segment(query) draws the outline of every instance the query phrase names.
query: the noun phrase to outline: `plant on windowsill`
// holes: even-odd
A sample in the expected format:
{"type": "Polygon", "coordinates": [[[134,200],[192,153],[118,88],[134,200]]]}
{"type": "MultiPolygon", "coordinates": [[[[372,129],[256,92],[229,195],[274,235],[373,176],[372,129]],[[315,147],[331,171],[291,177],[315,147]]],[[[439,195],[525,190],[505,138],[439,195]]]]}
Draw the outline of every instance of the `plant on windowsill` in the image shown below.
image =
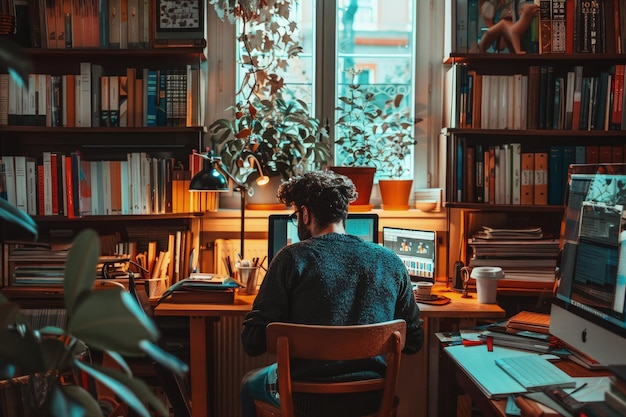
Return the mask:
{"type": "MultiPolygon", "coordinates": [[[[93,230],[84,230],[76,238],[67,255],[64,280],[64,303],[68,319],[65,328],[48,326],[40,329],[33,329],[17,303],[10,301],[0,292],[0,380],[11,380],[28,375],[27,395],[23,396],[22,410],[26,415],[59,417],[91,415],[102,415],[101,404],[85,389],[74,383],[70,377],[79,371],[105,385],[141,417],[151,417],[146,403],[161,415],[169,415],[168,410],[159,398],[155,396],[144,381],[134,378],[123,357],[148,356],[182,377],[187,371],[187,365],[157,346],[158,330],[142,309],[130,292],[120,289],[93,291],[100,251],[100,238],[93,230]],[[120,367],[115,369],[82,361],[79,356],[87,350],[87,346],[108,353],[120,367]]],[[[28,59],[22,50],[4,39],[0,39],[0,70],[6,70],[20,82],[24,82],[30,70],[28,59]]],[[[0,197],[0,220],[16,225],[38,239],[38,229],[32,218],[0,197]]]]}
{"type": "MultiPolygon", "coordinates": [[[[408,200],[413,180],[408,177],[414,148],[416,142],[412,127],[422,119],[411,117],[408,112],[411,106],[402,106],[405,95],[398,93],[392,98],[381,92],[377,93],[354,81],[348,87],[348,95],[339,97],[339,104],[336,109],[338,116],[335,124],[337,128],[336,147],[336,159],[339,165],[347,167],[366,167],[375,168],[383,200],[383,208],[408,210],[408,200]],[[402,180],[403,194],[399,202],[385,203],[389,195],[398,196],[398,191],[387,192],[382,187],[388,185],[390,180],[402,180]]],[[[355,81],[360,71],[350,68],[350,73],[355,81]]]]}
{"type": "Polygon", "coordinates": [[[260,163],[263,174],[285,180],[309,170],[323,168],[332,157],[327,133],[318,119],[312,116],[306,103],[293,91],[286,87],[281,75],[289,65],[291,59],[296,59],[301,50],[297,37],[297,26],[289,17],[292,0],[277,1],[273,0],[236,0],[232,1],[218,1],[212,3],[219,17],[232,23],[239,21],[241,29],[237,39],[241,50],[241,64],[247,71],[236,94],[238,103],[229,109],[233,117],[218,119],[209,125],[209,137],[215,151],[219,153],[223,162],[234,176],[254,189],[254,181],[260,174],[249,161],[249,155],[254,156],[260,163]]]}

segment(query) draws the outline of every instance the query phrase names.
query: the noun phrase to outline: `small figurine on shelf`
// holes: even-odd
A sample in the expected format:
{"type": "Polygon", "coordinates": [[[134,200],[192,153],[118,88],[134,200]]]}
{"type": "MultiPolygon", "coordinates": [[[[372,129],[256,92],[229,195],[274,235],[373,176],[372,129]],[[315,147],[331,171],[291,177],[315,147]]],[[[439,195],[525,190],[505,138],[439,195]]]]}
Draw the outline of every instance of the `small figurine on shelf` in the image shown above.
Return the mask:
{"type": "Polygon", "coordinates": [[[497,0],[482,0],[479,10],[483,19],[489,28],[482,35],[479,44],[479,52],[484,53],[492,49],[496,52],[500,52],[506,49],[513,53],[525,53],[521,46],[522,35],[528,30],[539,8],[539,6],[531,2],[520,2],[518,10],[519,18],[515,21],[512,5],[509,1],[506,6],[497,7],[497,0]]]}

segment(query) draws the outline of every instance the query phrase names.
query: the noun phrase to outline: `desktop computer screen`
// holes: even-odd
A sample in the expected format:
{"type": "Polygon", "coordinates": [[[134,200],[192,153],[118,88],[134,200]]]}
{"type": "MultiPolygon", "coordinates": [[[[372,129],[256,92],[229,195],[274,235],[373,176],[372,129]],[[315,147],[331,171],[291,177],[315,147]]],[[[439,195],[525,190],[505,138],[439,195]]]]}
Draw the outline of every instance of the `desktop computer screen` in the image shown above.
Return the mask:
{"type": "Polygon", "coordinates": [[[436,277],[435,273],[436,259],[436,231],[406,229],[402,228],[383,227],[383,246],[387,247],[394,251],[402,260],[406,266],[412,281],[429,281],[434,283],[436,277]]]}
{"type": "Polygon", "coordinates": [[[550,331],[574,350],[604,365],[626,364],[626,357],[623,352],[626,348],[626,215],[626,164],[599,164],[595,165],[571,165],[569,169],[564,212],[561,227],[558,284],[551,312],[550,331]]]}
{"type": "MultiPolygon", "coordinates": [[[[269,216],[268,235],[268,264],[278,252],[285,246],[299,241],[297,230],[297,226],[289,220],[290,215],[286,214],[274,214],[269,216]]],[[[360,237],[366,241],[378,243],[378,215],[367,213],[349,213],[345,223],[346,233],[360,237]]]]}

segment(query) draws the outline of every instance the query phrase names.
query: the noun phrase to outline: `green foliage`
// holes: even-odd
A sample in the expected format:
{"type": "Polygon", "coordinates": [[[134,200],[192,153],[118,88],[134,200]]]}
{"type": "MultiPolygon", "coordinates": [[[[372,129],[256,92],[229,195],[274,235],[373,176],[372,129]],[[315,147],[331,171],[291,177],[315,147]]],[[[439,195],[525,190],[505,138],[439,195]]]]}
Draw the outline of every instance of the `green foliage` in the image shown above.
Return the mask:
{"type": "Polygon", "coordinates": [[[336,125],[338,132],[335,142],[337,146],[336,163],[342,166],[367,166],[376,167],[378,177],[401,178],[408,174],[412,152],[417,142],[414,138],[413,125],[422,120],[412,118],[408,113],[409,106],[403,105],[404,96],[400,94],[390,98],[381,100],[381,96],[373,93],[358,84],[352,84],[348,86],[349,95],[339,98],[339,104],[336,108],[338,115],[336,125]]]}
{"type": "Polygon", "coordinates": [[[142,380],[133,377],[123,356],[149,356],[181,376],[187,372],[187,365],[156,345],[159,334],[154,324],[140,307],[136,299],[127,291],[120,289],[93,291],[100,249],[98,234],[91,230],[83,230],[75,239],[68,254],[64,284],[64,295],[68,318],[65,329],[51,327],[32,329],[25,318],[19,312],[19,308],[0,294],[0,314],[2,326],[0,330],[0,377],[8,378],[26,374],[34,381],[45,379],[47,383],[43,398],[38,403],[56,417],[79,415],[100,415],[100,410],[95,399],[81,387],[62,385],[57,377],[78,368],[109,388],[140,416],[151,416],[142,399],[162,415],[168,415],[167,409],[142,380]],[[85,350],[85,345],[106,352],[118,361],[121,371],[84,362],[79,359],[79,354],[85,350]]]}
{"type": "Polygon", "coordinates": [[[321,128],[319,120],[311,116],[305,103],[294,98],[285,98],[282,92],[278,91],[268,99],[262,100],[254,96],[246,106],[239,105],[233,109],[233,119],[221,119],[214,122],[209,126],[209,136],[213,144],[220,147],[222,160],[233,174],[242,181],[247,181],[249,175],[254,172],[248,164],[243,163],[251,155],[255,156],[262,165],[264,174],[271,177],[280,175],[285,180],[309,169],[313,166],[318,169],[332,157],[327,142],[320,138],[327,137],[325,129],[321,128]]]}
{"type": "Polygon", "coordinates": [[[312,116],[306,103],[298,98],[296,93],[287,88],[281,74],[287,70],[291,58],[297,57],[301,50],[296,22],[290,20],[290,10],[295,0],[209,0],[220,18],[232,23],[239,22],[240,32],[237,36],[241,59],[239,64],[247,71],[236,94],[236,105],[228,110],[232,111],[232,118],[218,119],[209,126],[209,137],[213,147],[233,175],[240,181],[249,182],[257,177],[255,169],[247,162],[250,155],[254,155],[260,162],[263,173],[268,176],[281,176],[284,180],[308,170],[324,168],[332,157],[326,130],[322,128],[319,120],[312,116]]]}

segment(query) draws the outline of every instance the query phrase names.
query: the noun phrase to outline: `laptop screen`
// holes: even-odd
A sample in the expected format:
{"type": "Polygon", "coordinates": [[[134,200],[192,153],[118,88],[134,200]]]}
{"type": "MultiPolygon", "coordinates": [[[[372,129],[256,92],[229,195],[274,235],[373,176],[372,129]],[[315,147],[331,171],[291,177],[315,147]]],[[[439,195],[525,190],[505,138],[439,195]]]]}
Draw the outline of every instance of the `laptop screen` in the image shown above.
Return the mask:
{"type": "Polygon", "coordinates": [[[406,266],[410,277],[412,281],[425,281],[434,282],[436,277],[435,273],[436,259],[436,232],[432,231],[387,227],[383,227],[383,246],[389,248],[397,254],[406,266]]]}

